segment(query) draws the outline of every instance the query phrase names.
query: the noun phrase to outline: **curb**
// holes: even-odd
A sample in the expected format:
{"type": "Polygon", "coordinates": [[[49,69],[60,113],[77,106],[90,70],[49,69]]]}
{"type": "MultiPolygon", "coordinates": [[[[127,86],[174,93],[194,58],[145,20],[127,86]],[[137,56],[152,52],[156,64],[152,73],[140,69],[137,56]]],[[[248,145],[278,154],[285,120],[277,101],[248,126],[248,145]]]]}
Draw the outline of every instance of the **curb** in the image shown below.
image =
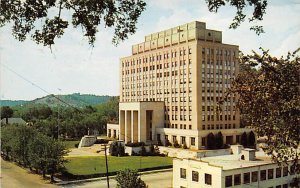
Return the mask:
{"type": "MultiPolygon", "coordinates": [[[[106,180],[106,177],[101,177],[97,178],[94,178],[78,180],[68,181],[62,181],[54,184],[57,185],[61,185],[59,186],[74,184],[80,183],[89,182],[97,181],[106,180]]],[[[155,170],[149,171],[139,172],[140,175],[152,174],[164,172],[168,172],[173,170],[173,168],[169,168],[167,169],[155,170]]],[[[116,175],[112,175],[114,176],[109,176],[110,179],[115,179],[116,175]]]]}

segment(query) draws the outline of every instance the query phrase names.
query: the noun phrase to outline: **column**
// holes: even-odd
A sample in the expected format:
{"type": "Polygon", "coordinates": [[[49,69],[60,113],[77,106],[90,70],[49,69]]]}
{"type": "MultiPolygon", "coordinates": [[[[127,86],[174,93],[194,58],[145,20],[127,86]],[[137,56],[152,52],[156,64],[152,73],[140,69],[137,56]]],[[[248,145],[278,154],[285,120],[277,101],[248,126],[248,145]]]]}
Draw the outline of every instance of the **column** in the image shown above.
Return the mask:
{"type": "Polygon", "coordinates": [[[131,142],[131,111],[127,110],[125,112],[125,143],[130,142],[131,142]]]}
{"type": "Polygon", "coordinates": [[[120,110],[119,125],[119,139],[121,140],[125,140],[125,112],[124,110],[120,110]]]}

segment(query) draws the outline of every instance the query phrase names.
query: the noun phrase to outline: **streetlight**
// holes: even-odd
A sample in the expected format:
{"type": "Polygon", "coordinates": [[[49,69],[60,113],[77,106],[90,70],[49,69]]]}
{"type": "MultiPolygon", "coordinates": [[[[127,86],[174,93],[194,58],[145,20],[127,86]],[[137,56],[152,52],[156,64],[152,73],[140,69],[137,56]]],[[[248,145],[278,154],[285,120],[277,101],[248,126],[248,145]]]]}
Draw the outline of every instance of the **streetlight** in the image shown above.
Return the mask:
{"type": "Polygon", "coordinates": [[[106,167],[106,175],[107,179],[106,177],[107,181],[107,187],[109,188],[109,182],[108,169],[107,153],[107,144],[103,144],[104,146],[105,155],[106,167]]]}

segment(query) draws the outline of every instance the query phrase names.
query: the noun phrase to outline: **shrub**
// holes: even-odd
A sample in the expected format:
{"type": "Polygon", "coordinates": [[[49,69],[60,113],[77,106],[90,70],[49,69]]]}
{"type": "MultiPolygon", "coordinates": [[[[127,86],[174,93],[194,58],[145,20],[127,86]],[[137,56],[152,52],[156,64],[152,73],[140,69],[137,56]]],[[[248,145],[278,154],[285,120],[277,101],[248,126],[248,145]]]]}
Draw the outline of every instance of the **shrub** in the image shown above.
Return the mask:
{"type": "Polygon", "coordinates": [[[223,136],[221,132],[218,132],[215,137],[215,146],[218,150],[219,149],[223,148],[224,143],[223,142],[223,136]]]}
{"type": "Polygon", "coordinates": [[[180,145],[179,145],[177,140],[175,140],[175,143],[174,141],[173,145],[175,148],[180,148],[180,145]]]}
{"type": "Polygon", "coordinates": [[[248,146],[248,143],[247,134],[245,131],[241,136],[241,145],[245,146],[244,147],[248,146]]]}
{"type": "Polygon", "coordinates": [[[184,149],[188,149],[187,145],[186,144],[185,142],[182,147],[184,149]]]}
{"type": "Polygon", "coordinates": [[[137,171],[128,169],[126,169],[123,171],[118,172],[116,177],[117,185],[118,188],[145,188],[147,187],[144,181],[139,178],[138,175],[137,171]]]}
{"type": "Polygon", "coordinates": [[[146,156],[147,154],[145,146],[141,146],[140,156],[141,155],[142,156],[146,156]]]}
{"type": "Polygon", "coordinates": [[[149,155],[154,156],[155,154],[155,149],[153,144],[151,144],[150,147],[149,155]]]}
{"type": "Polygon", "coordinates": [[[168,139],[166,139],[165,142],[165,146],[168,147],[172,145],[168,139]]]}
{"type": "Polygon", "coordinates": [[[135,147],[145,146],[147,145],[143,142],[137,142],[131,143],[133,142],[129,142],[124,146],[135,147]]]}
{"type": "Polygon", "coordinates": [[[249,134],[248,139],[248,145],[253,147],[254,145],[255,147],[255,135],[252,130],[249,134]]]}
{"type": "Polygon", "coordinates": [[[209,133],[207,136],[207,149],[215,149],[215,137],[213,133],[209,133]]]}
{"type": "Polygon", "coordinates": [[[115,142],[111,144],[110,148],[110,152],[111,156],[118,156],[118,147],[116,143],[117,142],[115,142]]]}
{"type": "Polygon", "coordinates": [[[117,148],[118,150],[118,156],[123,157],[121,156],[125,156],[125,147],[120,143],[119,143],[117,148]]]}

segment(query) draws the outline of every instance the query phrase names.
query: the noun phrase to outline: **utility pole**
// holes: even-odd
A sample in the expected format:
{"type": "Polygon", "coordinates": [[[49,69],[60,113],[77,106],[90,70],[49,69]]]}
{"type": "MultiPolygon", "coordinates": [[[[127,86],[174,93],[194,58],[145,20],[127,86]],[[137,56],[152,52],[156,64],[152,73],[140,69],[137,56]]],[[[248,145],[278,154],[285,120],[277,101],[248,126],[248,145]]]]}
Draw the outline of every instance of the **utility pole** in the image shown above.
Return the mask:
{"type": "Polygon", "coordinates": [[[106,146],[108,145],[104,144],[105,151],[105,155],[106,167],[106,171],[107,183],[107,187],[109,188],[109,181],[108,170],[108,166],[107,155],[107,151],[106,146]]]}

